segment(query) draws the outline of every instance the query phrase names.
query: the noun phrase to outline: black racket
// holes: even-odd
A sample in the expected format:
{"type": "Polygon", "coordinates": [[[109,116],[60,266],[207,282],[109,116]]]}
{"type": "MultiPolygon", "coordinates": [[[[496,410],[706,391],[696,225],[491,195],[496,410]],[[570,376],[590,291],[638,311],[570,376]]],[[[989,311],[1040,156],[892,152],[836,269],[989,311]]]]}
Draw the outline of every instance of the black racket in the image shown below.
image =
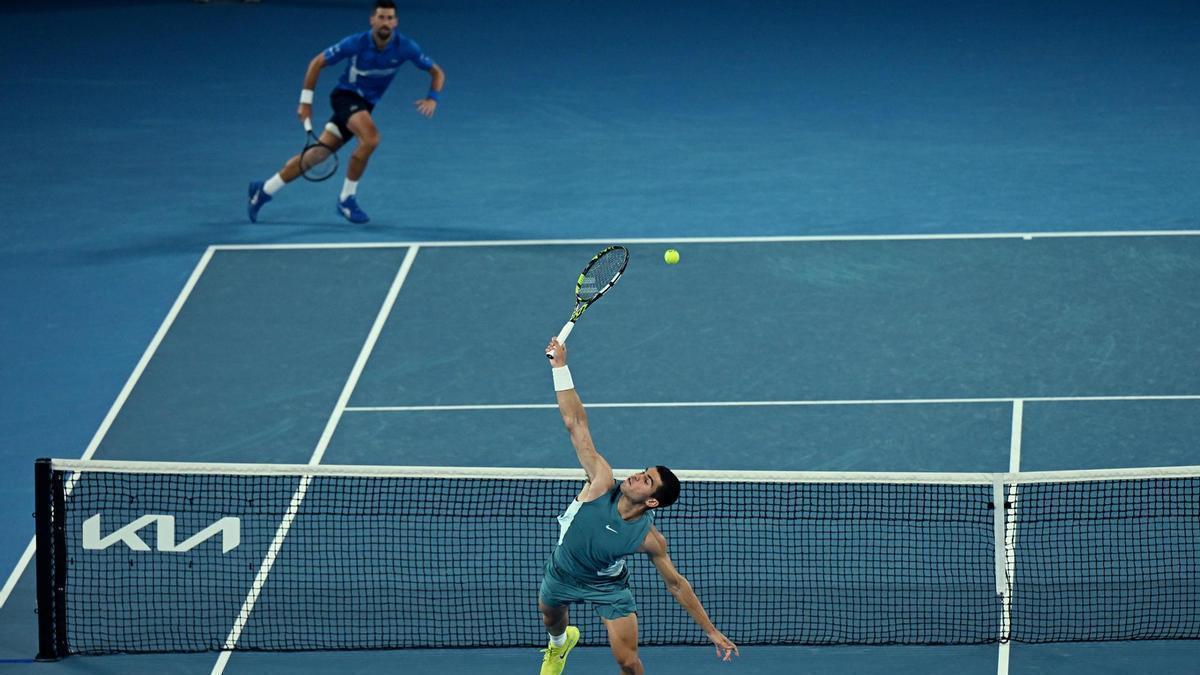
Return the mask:
{"type": "Polygon", "coordinates": [[[324,181],[336,173],[338,166],[336,151],[331,147],[322,143],[313,132],[311,118],[304,118],[304,127],[307,133],[306,144],[300,155],[300,167],[304,178],[314,182],[324,181]]]}
{"type": "MultiPolygon", "coordinates": [[[[575,323],[589,306],[598,300],[617,282],[624,272],[628,263],[629,253],[625,247],[615,245],[604,248],[589,261],[577,279],[575,294],[576,298],[576,305],[568,321],[557,336],[558,343],[564,343],[574,328],[575,323]]],[[[556,355],[551,351],[546,354],[549,359],[556,355]]]]}

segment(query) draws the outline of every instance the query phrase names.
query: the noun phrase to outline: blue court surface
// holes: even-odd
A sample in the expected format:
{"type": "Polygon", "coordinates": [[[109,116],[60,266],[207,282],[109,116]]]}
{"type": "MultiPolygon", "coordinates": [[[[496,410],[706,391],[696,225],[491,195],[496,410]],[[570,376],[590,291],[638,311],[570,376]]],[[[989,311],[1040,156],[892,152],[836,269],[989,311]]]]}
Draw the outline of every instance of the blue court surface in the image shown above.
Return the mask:
{"type": "MultiPolygon", "coordinates": [[[[288,185],[251,225],[245,215],[246,183],[269,177],[303,140],[293,111],[305,64],[320,49],[365,26],[371,3],[319,1],[7,3],[0,12],[6,66],[0,73],[9,160],[0,169],[6,225],[0,229],[0,386],[3,393],[0,507],[0,672],[535,672],[538,651],[509,649],[254,653],[80,657],[39,665],[31,550],[34,457],[225,462],[569,468],[576,462],[556,411],[543,347],[571,310],[570,282],[601,244],[625,243],[633,254],[625,279],[581,320],[570,341],[571,366],[599,448],[614,466],[774,471],[997,472],[1200,465],[1200,190],[1200,15],[1193,3],[888,2],[399,2],[400,31],[415,37],[449,75],[437,116],[427,121],[410,108],[428,85],[424,73],[403,69],[374,115],[384,137],[358,192],[373,221],[354,227],[333,214],[340,182],[288,185]],[[664,248],[682,252],[678,266],[661,262],[664,248]]],[[[730,665],[700,647],[643,648],[648,673],[991,673],[1038,674],[1195,672],[1200,642],[1146,641],[919,647],[749,647],[730,665]]],[[[607,646],[589,645],[573,651],[567,673],[615,672],[607,646]]],[[[328,115],[329,71],[318,88],[316,115],[328,115]]],[[[446,630],[485,633],[489,626],[460,624],[446,630]]]]}

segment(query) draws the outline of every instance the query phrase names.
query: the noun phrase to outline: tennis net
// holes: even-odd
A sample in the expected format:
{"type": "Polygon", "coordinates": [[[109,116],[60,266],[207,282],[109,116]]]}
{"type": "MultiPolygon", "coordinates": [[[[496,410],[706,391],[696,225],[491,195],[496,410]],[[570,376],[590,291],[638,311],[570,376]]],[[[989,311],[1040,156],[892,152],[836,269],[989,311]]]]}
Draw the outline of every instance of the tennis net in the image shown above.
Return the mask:
{"type": "MultiPolygon", "coordinates": [[[[538,583],[558,535],[556,519],[582,485],[581,471],[120,462],[40,460],[36,463],[38,600],[42,659],[81,653],[541,646],[546,639],[536,605],[538,583]]],[[[782,473],[678,471],[684,485],[680,501],[656,516],[677,567],[690,581],[718,627],[738,644],[974,644],[994,642],[1200,638],[1200,467],[1063,473],[947,474],[782,473]]],[[[649,561],[630,559],[630,583],[639,607],[639,638],[642,645],[707,644],[707,639],[668,593],[649,561]]],[[[590,607],[571,608],[586,644],[606,644],[605,629],[590,607]]]]}

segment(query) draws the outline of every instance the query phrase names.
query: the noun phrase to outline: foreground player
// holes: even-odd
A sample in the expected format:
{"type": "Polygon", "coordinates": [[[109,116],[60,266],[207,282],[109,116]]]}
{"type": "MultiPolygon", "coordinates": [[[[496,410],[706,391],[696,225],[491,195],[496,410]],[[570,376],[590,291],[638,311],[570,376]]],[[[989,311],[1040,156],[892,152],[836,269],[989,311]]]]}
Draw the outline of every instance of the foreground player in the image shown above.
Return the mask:
{"type": "MultiPolygon", "coordinates": [[[[419,68],[430,73],[432,83],[425,97],[415,102],[416,110],[426,117],[432,117],[438,105],[438,96],[445,83],[445,73],[422,51],[417,43],[395,31],[397,20],[394,0],[376,0],[370,20],[371,30],[349,36],[315,56],[308,66],[297,112],[301,120],[310,118],[312,101],[319,74],[324,67],[348,59],[346,67],[330,97],[333,114],[320,137],[320,142],[336,150],[356,135],[360,139],[350,159],[343,188],[337,204],[337,213],[353,223],[367,223],[369,218],[356,202],[356,188],[371,155],[380,143],[380,134],[375,125],[371,113],[402,65],[410,60],[419,68]]],[[[249,189],[248,216],[255,223],[259,211],[281,187],[301,176],[300,157],[296,155],[287,161],[281,170],[266,181],[251,182],[249,189]]]]}
{"type": "Polygon", "coordinates": [[[673,473],[664,466],[651,467],[622,481],[614,481],[612,469],[593,444],[584,407],[575,389],[567,364],[566,347],[553,337],[545,352],[554,355],[551,362],[558,407],[587,478],[584,488],[561,516],[559,542],[546,566],[539,592],[539,608],[550,637],[541,668],[542,675],[561,674],[568,654],[580,640],[578,628],[568,625],[568,602],[587,601],[595,606],[607,629],[611,649],[624,675],[641,675],[644,669],[637,651],[637,608],[628,585],[624,557],[639,551],[648,555],[673,596],[712,641],[725,662],[738,652],[736,645],[715,628],[687,579],[677,571],[667,551],[667,541],[653,525],[654,509],[668,507],[677,500],[681,486],[673,473]]]}

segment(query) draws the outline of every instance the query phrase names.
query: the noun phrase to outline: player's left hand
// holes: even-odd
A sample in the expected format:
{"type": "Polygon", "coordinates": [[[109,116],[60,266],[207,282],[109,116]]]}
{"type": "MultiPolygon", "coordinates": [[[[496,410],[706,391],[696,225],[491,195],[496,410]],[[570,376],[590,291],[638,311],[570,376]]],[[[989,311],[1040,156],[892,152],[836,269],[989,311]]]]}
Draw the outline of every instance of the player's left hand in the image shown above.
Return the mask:
{"type": "Polygon", "coordinates": [[[732,656],[739,656],[738,647],[723,634],[719,631],[715,630],[707,636],[715,644],[717,657],[727,662],[731,661],[732,656]]]}
{"type": "Polygon", "coordinates": [[[426,98],[422,98],[414,102],[418,112],[428,118],[432,117],[437,107],[437,101],[426,98]]]}

